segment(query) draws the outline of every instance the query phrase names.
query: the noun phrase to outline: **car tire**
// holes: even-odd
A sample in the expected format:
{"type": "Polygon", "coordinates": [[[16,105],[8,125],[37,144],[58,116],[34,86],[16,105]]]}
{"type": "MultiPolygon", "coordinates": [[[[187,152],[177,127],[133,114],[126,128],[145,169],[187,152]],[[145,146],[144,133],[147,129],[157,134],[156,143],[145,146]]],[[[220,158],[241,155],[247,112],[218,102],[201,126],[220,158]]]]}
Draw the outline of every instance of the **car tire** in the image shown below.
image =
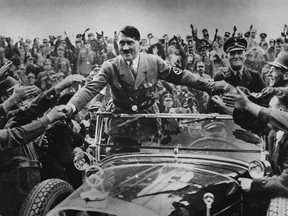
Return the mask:
{"type": "Polygon", "coordinates": [[[43,216],[45,215],[53,208],[67,197],[74,191],[73,187],[68,183],[60,179],[48,179],[46,180],[41,182],[34,187],[27,197],[22,205],[19,215],[20,216],[43,216]]]}
{"type": "Polygon", "coordinates": [[[278,197],[277,198],[273,198],[270,202],[267,212],[267,216],[288,216],[288,198],[278,197]]]}

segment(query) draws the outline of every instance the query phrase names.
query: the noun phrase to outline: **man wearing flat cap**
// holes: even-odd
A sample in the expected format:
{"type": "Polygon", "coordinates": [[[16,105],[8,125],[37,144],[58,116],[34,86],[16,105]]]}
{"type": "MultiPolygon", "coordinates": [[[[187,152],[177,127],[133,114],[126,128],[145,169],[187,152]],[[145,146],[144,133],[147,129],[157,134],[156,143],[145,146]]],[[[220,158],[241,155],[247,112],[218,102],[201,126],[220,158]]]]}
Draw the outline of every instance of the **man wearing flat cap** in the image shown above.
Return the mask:
{"type": "Polygon", "coordinates": [[[229,67],[227,70],[217,73],[214,78],[215,81],[224,80],[228,83],[235,87],[238,86],[242,86],[246,88],[252,92],[260,92],[265,86],[264,82],[258,72],[247,69],[244,65],[244,61],[246,60],[246,54],[247,42],[244,38],[231,37],[225,42],[224,46],[224,50],[228,57],[229,67]]]}
{"type": "MultiPolygon", "coordinates": [[[[131,26],[127,26],[119,31],[118,40],[120,55],[115,58],[108,61],[104,62],[98,74],[88,83],[75,94],[66,106],[65,110],[67,114],[79,111],[108,84],[110,85],[113,102],[111,106],[110,111],[114,113],[153,113],[160,112],[156,103],[157,93],[157,83],[159,78],[178,85],[183,85],[212,93],[219,90],[226,91],[231,91],[231,86],[224,81],[218,82],[209,82],[187,70],[182,70],[170,65],[158,56],[144,53],[140,53],[140,34],[137,28],[131,26]]],[[[158,130],[154,120],[148,119],[132,123],[123,127],[117,126],[123,123],[123,119],[116,119],[110,119],[107,125],[107,132],[109,135],[110,142],[115,147],[110,151],[125,152],[138,151],[133,146],[140,146],[143,139],[148,139],[149,137],[144,137],[150,132],[150,137],[158,130]],[[142,123],[146,123],[146,127],[143,126],[142,123]],[[141,124],[141,130],[138,129],[141,124]]]]}

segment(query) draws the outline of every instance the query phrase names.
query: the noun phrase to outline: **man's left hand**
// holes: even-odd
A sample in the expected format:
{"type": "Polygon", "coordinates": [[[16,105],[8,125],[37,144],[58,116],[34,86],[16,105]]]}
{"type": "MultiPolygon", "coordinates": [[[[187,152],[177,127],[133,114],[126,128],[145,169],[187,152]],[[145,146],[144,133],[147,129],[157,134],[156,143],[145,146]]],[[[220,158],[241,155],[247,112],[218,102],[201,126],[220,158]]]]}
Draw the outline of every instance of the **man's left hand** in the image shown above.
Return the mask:
{"type": "Polygon", "coordinates": [[[245,191],[247,192],[250,191],[252,182],[253,181],[252,179],[244,178],[239,178],[238,180],[240,183],[241,188],[245,191]]]}

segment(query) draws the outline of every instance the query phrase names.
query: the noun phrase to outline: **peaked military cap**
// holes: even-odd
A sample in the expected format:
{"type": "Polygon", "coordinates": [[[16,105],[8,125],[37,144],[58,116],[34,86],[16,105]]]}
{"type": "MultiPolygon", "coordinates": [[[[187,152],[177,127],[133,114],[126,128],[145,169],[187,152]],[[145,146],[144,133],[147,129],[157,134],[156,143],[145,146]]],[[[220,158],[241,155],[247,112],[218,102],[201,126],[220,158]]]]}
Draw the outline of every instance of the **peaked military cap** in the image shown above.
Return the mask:
{"type": "Polygon", "coordinates": [[[247,47],[247,41],[243,38],[234,37],[230,37],[224,44],[223,48],[225,53],[229,53],[229,52],[237,50],[241,50],[245,51],[247,47]]]}
{"type": "Polygon", "coordinates": [[[262,38],[267,38],[267,34],[265,33],[261,33],[260,36],[262,38]]]}
{"type": "Polygon", "coordinates": [[[226,37],[230,37],[230,32],[225,32],[224,35],[226,37]]]}
{"type": "Polygon", "coordinates": [[[200,42],[200,47],[199,48],[200,50],[205,48],[206,49],[210,48],[209,47],[209,42],[205,39],[201,39],[200,42]]]}
{"type": "Polygon", "coordinates": [[[245,33],[244,36],[245,37],[250,37],[250,32],[249,31],[245,33]]]}

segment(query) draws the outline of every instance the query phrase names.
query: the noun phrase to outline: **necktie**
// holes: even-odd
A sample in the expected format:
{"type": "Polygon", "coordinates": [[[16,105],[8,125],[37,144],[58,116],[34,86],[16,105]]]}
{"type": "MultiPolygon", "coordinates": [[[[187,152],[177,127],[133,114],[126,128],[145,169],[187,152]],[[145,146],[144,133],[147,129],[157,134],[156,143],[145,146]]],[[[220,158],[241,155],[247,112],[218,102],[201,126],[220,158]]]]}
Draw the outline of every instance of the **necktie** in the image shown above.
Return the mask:
{"type": "Polygon", "coordinates": [[[240,72],[238,71],[236,74],[238,81],[241,82],[242,78],[242,76],[240,72]]]}
{"type": "Polygon", "coordinates": [[[137,74],[137,71],[135,70],[133,66],[133,62],[131,60],[129,67],[130,65],[130,69],[134,76],[135,78],[137,74]]]}
{"type": "Polygon", "coordinates": [[[61,70],[61,58],[59,58],[58,61],[58,69],[61,70]]]}

